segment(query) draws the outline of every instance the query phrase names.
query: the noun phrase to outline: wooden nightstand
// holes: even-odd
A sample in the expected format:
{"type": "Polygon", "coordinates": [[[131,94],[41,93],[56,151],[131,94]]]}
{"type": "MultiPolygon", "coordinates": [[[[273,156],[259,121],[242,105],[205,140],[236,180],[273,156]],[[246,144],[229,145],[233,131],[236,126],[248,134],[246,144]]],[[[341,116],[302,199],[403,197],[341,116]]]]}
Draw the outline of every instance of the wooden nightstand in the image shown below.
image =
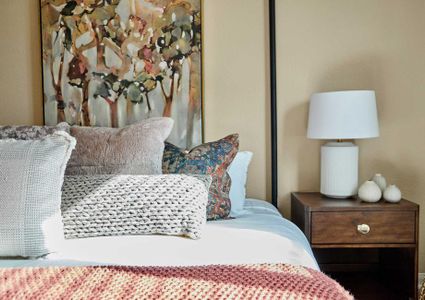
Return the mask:
{"type": "Polygon", "coordinates": [[[291,193],[291,203],[292,221],[304,232],[312,247],[315,255],[323,272],[327,273],[352,292],[356,299],[418,299],[418,234],[419,206],[407,200],[403,200],[397,204],[382,202],[372,204],[362,202],[356,199],[333,199],[325,197],[318,193],[291,193]]]}

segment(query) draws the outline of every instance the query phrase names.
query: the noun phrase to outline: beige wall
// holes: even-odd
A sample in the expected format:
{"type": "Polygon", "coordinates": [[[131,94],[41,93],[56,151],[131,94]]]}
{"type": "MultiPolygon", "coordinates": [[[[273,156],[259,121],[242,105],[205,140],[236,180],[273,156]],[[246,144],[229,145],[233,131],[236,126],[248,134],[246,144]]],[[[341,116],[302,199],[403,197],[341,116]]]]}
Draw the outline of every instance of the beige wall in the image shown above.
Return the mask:
{"type": "Polygon", "coordinates": [[[2,6],[0,33],[1,44],[0,51],[0,124],[9,124],[13,123],[20,124],[42,124],[42,113],[41,68],[40,53],[39,14],[38,1],[30,0],[19,0],[17,1],[3,1],[2,6]]]}
{"type": "MultiPolygon", "coordinates": [[[[305,136],[308,100],[311,93],[319,91],[350,89],[374,89],[377,93],[380,117],[381,137],[377,139],[360,141],[361,151],[360,176],[363,181],[377,172],[382,172],[388,179],[401,187],[406,197],[422,205],[421,228],[425,228],[425,197],[421,191],[425,186],[425,84],[424,80],[425,60],[425,2],[421,0],[320,0],[279,0],[277,5],[278,29],[279,169],[280,207],[287,217],[289,212],[289,192],[297,190],[317,190],[319,185],[319,154],[320,142],[307,140],[305,136]]],[[[231,132],[239,132],[241,136],[241,148],[256,152],[251,169],[248,190],[251,197],[269,198],[269,146],[267,15],[266,1],[252,0],[204,0],[205,44],[206,140],[219,138],[231,132]]],[[[29,0],[4,1],[2,15],[0,58],[0,124],[14,123],[41,124],[42,118],[40,51],[37,1],[29,0]]],[[[425,230],[421,230],[421,270],[425,273],[425,230]]]]}
{"type": "Polygon", "coordinates": [[[280,200],[284,210],[288,210],[288,193],[294,190],[317,190],[319,185],[319,142],[305,139],[309,95],[313,92],[348,89],[376,89],[379,111],[381,136],[376,139],[358,141],[360,148],[360,181],[366,180],[378,172],[383,173],[389,181],[400,186],[405,197],[421,205],[421,271],[425,272],[425,180],[425,20],[425,0],[362,0],[358,1],[346,0],[326,0],[322,1],[300,0],[278,1],[279,51],[282,55],[278,65],[279,75],[279,126],[282,137],[280,145],[280,200]]]}
{"type": "Polygon", "coordinates": [[[266,163],[269,150],[268,103],[268,62],[266,33],[265,29],[267,8],[263,1],[253,0],[204,0],[204,9],[205,101],[206,140],[218,139],[229,133],[236,132],[240,133],[241,149],[253,151],[255,156],[252,165],[252,169],[248,189],[250,196],[265,199],[269,185],[270,169],[266,163]]]}

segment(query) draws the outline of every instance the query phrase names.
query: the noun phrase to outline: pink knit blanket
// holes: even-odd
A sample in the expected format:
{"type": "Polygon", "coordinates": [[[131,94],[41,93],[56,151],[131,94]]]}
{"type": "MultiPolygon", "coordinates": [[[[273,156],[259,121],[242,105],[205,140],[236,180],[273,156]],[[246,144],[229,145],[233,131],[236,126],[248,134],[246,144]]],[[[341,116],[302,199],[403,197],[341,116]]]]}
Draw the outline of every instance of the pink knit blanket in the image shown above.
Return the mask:
{"type": "Polygon", "coordinates": [[[351,295],[335,281],[320,272],[302,267],[283,264],[260,264],[256,265],[222,266],[188,267],[122,267],[118,266],[26,268],[0,269],[0,299],[173,299],[297,299],[302,300],[317,299],[354,299],[351,295]]]}

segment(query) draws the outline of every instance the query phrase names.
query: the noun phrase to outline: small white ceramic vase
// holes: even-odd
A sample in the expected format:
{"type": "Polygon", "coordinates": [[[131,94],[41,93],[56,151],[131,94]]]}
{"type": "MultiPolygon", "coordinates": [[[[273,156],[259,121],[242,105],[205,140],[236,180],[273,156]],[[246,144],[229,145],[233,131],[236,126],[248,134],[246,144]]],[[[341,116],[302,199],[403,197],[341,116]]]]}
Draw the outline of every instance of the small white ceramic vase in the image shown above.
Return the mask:
{"type": "Polygon", "coordinates": [[[393,203],[397,203],[401,201],[402,195],[400,189],[395,185],[391,185],[387,187],[384,192],[384,199],[389,202],[393,203]]]}
{"type": "Polygon", "coordinates": [[[373,181],[367,181],[361,185],[358,191],[358,195],[360,199],[366,202],[370,202],[372,203],[377,202],[381,199],[382,195],[382,192],[378,185],[373,181]]]}
{"type": "Polygon", "coordinates": [[[376,173],[372,179],[372,181],[373,181],[378,185],[381,190],[382,193],[384,193],[384,192],[387,187],[387,182],[385,177],[378,173],[377,175],[376,173]]]}

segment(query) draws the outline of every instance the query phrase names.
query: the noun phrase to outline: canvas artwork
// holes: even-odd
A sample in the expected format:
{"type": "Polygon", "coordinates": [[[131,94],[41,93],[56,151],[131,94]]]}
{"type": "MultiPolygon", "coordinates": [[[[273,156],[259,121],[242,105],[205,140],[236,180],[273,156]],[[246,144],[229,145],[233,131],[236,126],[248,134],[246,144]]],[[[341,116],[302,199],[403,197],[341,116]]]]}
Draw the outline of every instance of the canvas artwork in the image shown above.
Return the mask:
{"type": "Polygon", "coordinates": [[[42,39],[45,124],[52,125],[65,121],[72,125],[118,127],[134,123],[146,118],[163,116],[172,118],[176,122],[168,141],[183,148],[190,148],[202,143],[202,119],[201,0],[41,0],[42,39]]]}

